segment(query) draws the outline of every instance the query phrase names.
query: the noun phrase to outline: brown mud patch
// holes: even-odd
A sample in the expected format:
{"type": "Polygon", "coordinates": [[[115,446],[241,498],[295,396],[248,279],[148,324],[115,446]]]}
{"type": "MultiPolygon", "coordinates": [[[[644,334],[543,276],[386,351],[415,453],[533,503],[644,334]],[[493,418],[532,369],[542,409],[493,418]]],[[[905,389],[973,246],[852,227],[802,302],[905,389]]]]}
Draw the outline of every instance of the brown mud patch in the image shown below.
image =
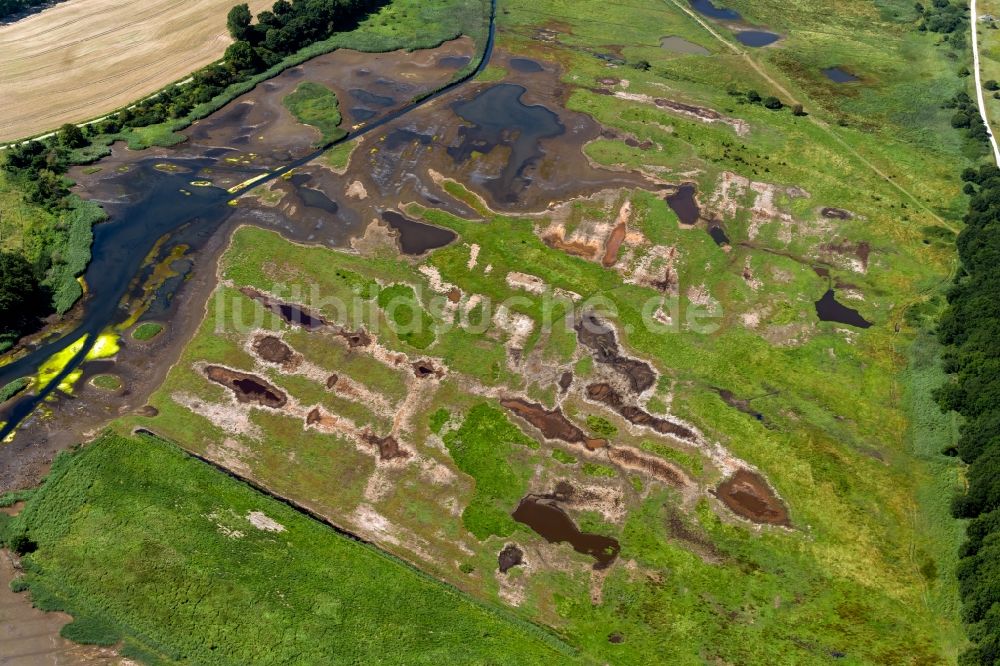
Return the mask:
{"type": "Polygon", "coordinates": [[[637,406],[625,404],[623,396],[608,383],[595,383],[587,386],[586,394],[589,399],[605,404],[632,424],[649,428],[661,434],[674,436],[689,441],[695,441],[698,437],[693,430],[681,424],[659,417],[650,414],[637,406]]]}
{"type": "Polygon", "coordinates": [[[253,350],[263,360],[289,368],[295,367],[300,358],[293,350],[278,337],[271,335],[266,335],[257,338],[253,344],[253,350]]]}
{"type": "Polygon", "coordinates": [[[736,514],[755,523],[789,527],[791,525],[786,507],[760,475],[747,469],[739,469],[736,473],[721,483],[714,493],[726,506],[736,514]]]}
{"type": "Polygon", "coordinates": [[[650,365],[642,361],[622,356],[620,352],[614,331],[591,314],[584,314],[575,326],[580,343],[592,350],[594,358],[598,363],[607,364],[626,377],[633,392],[640,394],[653,386],[656,380],[656,374],[650,365]]]}
{"type": "Polygon", "coordinates": [[[391,435],[380,437],[369,431],[365,431],[362,435],[362,440],[377,449],[380,460],[385,461],[407,458],[411,455],[408,451],[402,449],[397,439],[391,435]]]}
{"type": "Polygon", "coordinates": [[[596,450],[607,446],[607,440],[595,438],[588,438],[580,428],[567,419],[558,407],[552,410],[546,410],[542,405],[529,402],[519,398],[508,398],[500,401],[500,404],[535,427],[548,439],[560,440],[568,443],[583,444],[588,450],[596,450]]]}
{"type": "Polygon", "coordinates": [[[262,378],[252,374],[232,370],[223,366],[209,365],[204,370],[205,376],[212,381],[220,384],[230,389],[240,403],[253,403],[272,408],[279,408],[287,404],[287,396],[280,390],[262,378]]]}
{"type": "Polygon", "coordinates": [[[433,377],[439,378],[443,377],[445,373],[443,369],[435,366],[434,364],[426,360],[421,360],[412,363],[411,366],[416,377],[420,379],[425,379],[433,377]]]}
{"type": "Polygon", "coordinates": [[[589,555],[595,559],[594,569],[606,569],[615,561],[620,550],[620,543],[614,538],[596,534],[581,532],[570,516],[552,500],[529,495],[522,500],[512,515],[515,521],[524,524],[551,543],[568,542],[576,552],[589,555]]]}
{"type": "Polygon", "coordinates": [[[523,551],[515,544],[506,544],[502,550],[498,553],[498,568],[500,572],[506,574],[512,568],[516,566],[520,566],[524,564],[523,551]]]}

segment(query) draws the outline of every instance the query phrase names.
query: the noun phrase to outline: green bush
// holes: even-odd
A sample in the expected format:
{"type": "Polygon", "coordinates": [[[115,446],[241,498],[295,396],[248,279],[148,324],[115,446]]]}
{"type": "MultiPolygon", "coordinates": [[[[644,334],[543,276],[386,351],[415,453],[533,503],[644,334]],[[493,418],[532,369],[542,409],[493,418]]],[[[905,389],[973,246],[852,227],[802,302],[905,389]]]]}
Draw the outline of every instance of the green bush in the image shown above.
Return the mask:
{"type": "Polygon", "coordinates": [[[337,98],[334,92],[325,86],[312,82],[304,82],[299,85],[294,92],[285,97],[283,103],[299,122],[315,127],[322,135],[317,145],[328,145],[345,136],[346,132],[339,127],[342,119],[337,98]]]}
{"type": "Polygon", "coordinates": [[[24,390],[30,384],[30,378],[23,377],[11,381],[0,389],[0,403],[5,402],[24,390]]]}
{"type": "Polygon", "coordinates": [[[457,467],[475,480],[475,493],[463,513],[463,522],[468,530],[481,541],[491,535],[508,536],[517,528],[510,515],[526,491],[530,470],[513,466],[507,460],[514,451],[514,445],[530,447],[534,442],[513,425],[504,412],[486,403],[482,403],[472,408],[459,428],[448,432],[444,437],[444,442],[457,467]]]}
{"type": "Polygon", "coordinates": [[[156,322],[143,322],[136,327],[131,334],[133,339],[140,341],[147,341],[155,337],[161,333],[163,329],[163,325],[156,322]]]}
{"type": "Polygon", "coordinates": [[[103,620],[87,616],[75,619],[60,630],[60,636],[81,644],[108,646],[118,643],[122,638],[120,630],[113,625],[103,620]]]}

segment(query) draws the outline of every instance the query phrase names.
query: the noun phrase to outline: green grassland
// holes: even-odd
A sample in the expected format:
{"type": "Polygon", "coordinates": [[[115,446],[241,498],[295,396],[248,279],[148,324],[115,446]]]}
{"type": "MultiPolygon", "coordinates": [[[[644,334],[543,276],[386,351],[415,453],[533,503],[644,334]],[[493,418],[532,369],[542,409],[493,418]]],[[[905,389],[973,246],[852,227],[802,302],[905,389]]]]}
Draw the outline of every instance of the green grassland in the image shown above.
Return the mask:
{"type": "Polygon", "coordinates": [[[321,137],[317,144],[322,145],[330,144],[346,135],[346,131],[339,127],[342,119],[336,94],[325,86],[312,82],[304,82],[297,87],[295,91],[284,98],[283,102],[296,119],[300,122],[314,127],[321,133],[321,137]]]}
{"type": "Polygon", "coordinates": [[[431,663],[458,658],[479,663],[497,663],[513,651],[523,663],[543,664],[564,661],[573,653],[559,640],[495,607],[477,603],[370,546],[352,540],[229,477],[160,440],[142,436],[127,438],[108,433],[77,453],[60,457],[43,487],[34,494],[21,515],[4,527],[9,539],[25,530],[39,550],[24,559],[26,575],[17,585],[30,588],[35,603],[49,610],[64,609],[75,616],[62,634],[82,641],[110,645],[124,639],[124,654],[152,663],[431,663]],[[257,527],[247,519],[257,511],[274,521],[270,530],[257,527]]]}
{"type": "MultiPolygon", "coordinates": [[[[210,303],[206,321],[152,402],[160,416],[127,419],[204,454],[234,436],[180,405],[174,397],[189,394],[207,402],[226,404],[224,389],[205,380],[193,365],[200,361],[220,362],[248,371],[258,367],[243,348],[246,338],[231,322],[250,321],[254,305],[235,290],[244,284],[289,295],[318,283],[327,302],[362,292],[366,295],[347,309],[348,322],[357,317],[390,349],[447,359],[451,372],[422,409],[406,439],[420,454],[460,474],[454,484],[429,483],[413,465],[391,472],[393,492],[371,504],[413,542],[391,543],[386,547],[475,595],[497,600],[500,588],[490,573],[504,538],[537,543],[538,537],[506,519],[529,475],[622,487],[629,509],[623,522],[600,521],[600,531],[622,540],[622,559],[635,561],[647,575],[667,576],[674,584],[650,587],[617,566],[605,580],[601,605],[590,604],[587,558],[561,548],[567,564],[527,575],[520,613],[554,627],[593,658],[631,664],[661,658],[686,664],[699,653],[745,664],[790,657],[807,662],[830,652],[845,652],[853,663],[904,663],[904,654],[930,660],[953,638],[954,588],[947,568],[954,536],[922,508],[914,525],[914,495],[933,469],[913,459],[897,433],[907,422],[888,376],[898,361],[876,352],[893,337],[877,328],[865,333],[873,339],[851,345],[827,325],[800,347],[774,347],[737,325],[708,337],[680,331],[646,335],[636,325],[625,341],[653,362],[678,387],[670,410],[696,424],[762,469],[792,508],[796,532],[754,531],[725,519],[704,501],[690,520],[723,556],[723,564],[706,562],[667,532],[666,519],[680,510],[676,493],[650,480],[635,483],[601,462],[566,465],[566,453],[520,445],[522,437],[496,407],[467,392],[463,375],[479,383],[532,392],[531,379],[507,373],[501,340],[456,329],[439,331],[431,345],[420,351],[395,335],[371,295],[371,280],[385,286],[405,283],[429,302],[429,286],[411,265],[379,256],[366,258],[288,244],[273,233],[243,227],[223,259],[222,276],[229,282],[210,303]],[[737,387],[742,395],[778,388],[781,397],[757,404],[773,423],[768,427],[725,406],[709,386],[737,387]],[[629,637],[623,645],[606,642],[612,628],[629,637]],[[482,440],[514,444],[481,446],[482,440]],[[443,516],[440,506],[458,507],[443,516]]],[[[455,229],[466,243],[480,244],[480,262],[494,266],[490,274],[467,270],[468,248],[459,242],[435,252],[427,261],[464,291],[502,299],[513,294],[502,278],[507,271],[528,266],[551,285],[612,298],[619,308],[618,324],[636,323],[636,308],[649,293],[596,265],[549,249],[539,241],[530,222],[495,216],[487,226],[424,210],[426,219],[455,229]]],[[[340,438],[303,429],[301,419],[257,410],[249,415],[263,435],[235,437],[249,454],[240,458],[251,477],[348,525],[376,467],[371,457],[340,438]]],[[[313,333],[277,321],[264,323],[313,363],[346,376],[395,401],[401,400],[402,374],[313,333]]],[[[584,428],[597,415],[619,429],[615,442],[633,445],[680,464],[698,479],[710,472],[700,453],[667,440],[633,435],[617,417],[571,397],[563,409],[584,428]]],[[[382,433],[386,422],[359,403],[337,402],[317,382],[266,369],[265,377],[307,406],[316,403],[382,433]]],[[[536,340],[539,352],[588,372],[570,335],[568,341],[536,340]]],[[[527,295],[519,312],[540,319],[541,298],[527,295]]],[[[931,448],[921,455],[938,469],[955,469],[931,448]]],[[[319,307],[327,318],[346,313],[319,307]]],[[[633,199],[641,212],[644,194],[633,199]]],[[[711,243],[704,252],[722,252],[711,243]]]]}

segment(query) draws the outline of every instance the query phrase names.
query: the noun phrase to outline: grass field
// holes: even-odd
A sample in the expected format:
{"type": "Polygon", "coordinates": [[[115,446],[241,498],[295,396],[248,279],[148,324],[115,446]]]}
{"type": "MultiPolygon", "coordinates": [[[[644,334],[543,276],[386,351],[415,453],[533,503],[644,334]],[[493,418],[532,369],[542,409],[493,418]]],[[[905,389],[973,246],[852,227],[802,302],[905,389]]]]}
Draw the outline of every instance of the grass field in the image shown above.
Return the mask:
{"type": "MultiPolygon", "coordinates": [[[[219,58],[231,40],[226,31],[226,14],[233,5],[233,0],[150,0],[121,2],[116,0],[69,0],[23,20],[0,27],[0,96],[4,101],[4,114],[0,121],[0,142],[44,132],[67,122],[80,122],[113,111],[188,75],[196,69],[219,58]]],[[[248,0],[254,13],[273,4],[265,0],[248,0]]]]}
{"type": "Polygon", "coordinates": [[[62,634],[83,643],[111,644],[124,639],[124,654],[146,661],[213,664],[280,663],[339,663],[430,664],[457,660],[467,663],[498,663],[514,653],[524,665],[566,662],[573,652],[556,638],[496,607],[481,605],[369,546],[356,542],[236,481],[158,439],[107,434],[75,455],[60,458],[47,481],[17,519],[5,526],[8,536],[26,530],[40,550],[25,558],[26,577],[18,586],[30,588],[35,603],[45,609],[65,609],[75,617],[62,634]]]}

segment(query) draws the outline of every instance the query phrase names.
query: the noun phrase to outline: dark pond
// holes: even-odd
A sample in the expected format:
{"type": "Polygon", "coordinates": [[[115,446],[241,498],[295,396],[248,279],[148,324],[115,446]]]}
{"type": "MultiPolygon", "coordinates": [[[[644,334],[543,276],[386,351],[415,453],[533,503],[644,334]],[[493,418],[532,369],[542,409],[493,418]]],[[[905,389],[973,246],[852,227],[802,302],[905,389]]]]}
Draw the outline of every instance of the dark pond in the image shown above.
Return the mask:
{"type": "Polygon", "coordinates": [[[300,197],[307,206],[323,210],[331,214],[336,214],[339,209],[338,204],[330,199],[326,194],[319,190],[306,187],[299,187],[297,191],[300,197]]]}
{"type": "Polygon", "coordinates": [[[742,17],[740,13],[735,10],[723,7],[716,7],[711,0],[690,0],[690,4],[697,12],[714,19],[730,21],[739,21],[742,17]]]}
{"type": "Polygon", "coordinates": [[[512,516],[517,521],[527,526],[551,543],[568,542],[576,552],[592,556],[595,560],[594,569],[607,568],[616,558],[620,550],[620,544],[616,539],[601,535],[581,532],[569,515],[549,500],[529,496],[522,499],[512,516]]]}
{"type": "Polygon", "coordinates": [[[533,60],[525,58],[511,58],[509,63],[512,69],[518,72],[525,73],[534,73],[543,71],[543,67],[537,62],[533,60]]]}
{"type": "Polygon", "coordinates": [[[353,107],[348,111],[353,119],[359,121],[364,121],[370,119],[376,115],[375,111],[362,107],[353,107]]]}
{"type": "Polygon", "coordinates": [[[413,143],[415,140],[423,145],[430,145],[433,139],[433,135],[419,133],[409,129],[401,128],[392,131],[386,135],[383,144],[384,150],[393,151],[401,147],[413,143]]]}
{"type": "Polygon", "coordinates": [[[769,45],[780,39],[780,35],[766,31],[754,30],[746,30],[735,33],[736,39],[741,43],[747,46],[754,47],[761,47],[769,45]]]}
{"type": "Polygon", "coordinates": [[[458,236],[452,231],[410,219],[395,211],[384,211],[381,218],[393,229],[398,233],[399,246],[403,253],[409,255],[419,255],[433,249],[445,246],[458,236]]]}
{"type": "Polygon", "coordinates": [[[678,217],[683,224],[692,225],[696,223],[701,215],[695,199],[696,187],[692,184],[687,183],[681,185],[677,191],[666,198],[666,202],[678,217]]]}
{"type": "Polygon", "coordinates": [[[848,83],[858,81],[858,77],[838,67],[831,67],[820,70],[830,80],[836,83],[848,83]]]}
{"type": "Polygon", "coordinates": [[[820,320],[825,321],[830,321],[849,325],[864,329],[869,328],[872,324],[863,318],[857,310],[848,307],[838,302],[835,297],[835,291],[832,289],[828,289],[821,299],[815,303],[817,314],[820,320]]]}
{"type": "Polygon", "coordinates": [[[463,163],[471,159],[474,153],[488,154],[498,146],[510,147],[510,155],[498,178],[487,178],[483,185],[498,202],[516,203],[520,193],[531,181],[523,172],[542,155],[540,140],[561,135],[566,132],[557,115],[543,106],[522,104],[521,97],[527,91],[524,87],[511,84],[499,84],[484,90],[472,99],[455,103],[452,107],[457,115],[473,125],[460,128],[458,146],[448,147],[448,153],[456,163],[463,163]]]}
{"type": "Polygon", "coordinates": [[[375,94],[363,89],[353,89],[349,91],[351,96],[361,103],[368,106],[388,107],[393,105],[395,102],[394,98],[375,94]]]}
{"type": "Polygon", "coordinates": [[[721,224],[714,222],[709,224],[708,229],[709,234],[717,245],[721,247],[722,246],[730,245],[730,240],[721,224]]]}

